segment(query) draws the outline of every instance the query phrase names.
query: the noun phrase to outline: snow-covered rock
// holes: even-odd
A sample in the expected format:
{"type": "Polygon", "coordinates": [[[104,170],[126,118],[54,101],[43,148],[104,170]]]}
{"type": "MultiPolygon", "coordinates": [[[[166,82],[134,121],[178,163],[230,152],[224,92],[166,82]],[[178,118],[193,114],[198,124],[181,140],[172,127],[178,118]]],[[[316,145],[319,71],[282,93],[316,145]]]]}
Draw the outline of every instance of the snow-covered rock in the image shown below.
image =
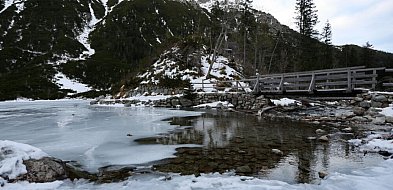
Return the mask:
{"type": "Polygon", "coordinates": [[[27,172],[26,167],[23,163],[24,160],[35,159],[39,159],[48,156],[45,152],[35,147],[25,144],[15,142],[6,140],[0,140],[0,176],[5,177],[10,179],[14,179],[18,176],[27,172]]]}

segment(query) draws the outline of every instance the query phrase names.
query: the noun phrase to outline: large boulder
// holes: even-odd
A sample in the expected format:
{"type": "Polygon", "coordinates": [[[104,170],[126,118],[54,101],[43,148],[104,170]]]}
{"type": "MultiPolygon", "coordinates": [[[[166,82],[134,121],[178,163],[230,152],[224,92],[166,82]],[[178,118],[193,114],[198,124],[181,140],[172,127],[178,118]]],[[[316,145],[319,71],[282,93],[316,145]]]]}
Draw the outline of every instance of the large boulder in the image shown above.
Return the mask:
{"type": "Polygon", "coordinates": [[[183,97],[181,97],[179,98],[180,104],[184,107],[190,107],[194,105],[192,101],[183,97]]]}
{"type": "Polygon", "coordinates": [[[27,173],[17,177],[16,180],[20,180],[38,183],[52,182],[58,180],[62,180],[67,178],[66,173],[64,168],[65,164],[60,160],[55,158],[49,157],[43,157],[45,158],[34,160],[36,159],[24,160],[23,163],[26,167],[27,173]]]}

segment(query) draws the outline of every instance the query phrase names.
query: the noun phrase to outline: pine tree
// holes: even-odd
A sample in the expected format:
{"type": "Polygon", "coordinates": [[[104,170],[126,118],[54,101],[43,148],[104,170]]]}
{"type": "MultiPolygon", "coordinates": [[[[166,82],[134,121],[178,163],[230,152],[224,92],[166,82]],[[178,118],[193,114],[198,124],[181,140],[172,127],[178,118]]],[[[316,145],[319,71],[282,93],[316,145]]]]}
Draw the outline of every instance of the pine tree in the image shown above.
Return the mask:
{"type": "Polygon", "coordinates": [[[331,23],[330,25],[329,21],[328,19],[324,27],[322,32],[321,37],[322,42],[326,44],[327,45],[331,45],[332,43],[332,36],[331,23]]]}
{"type": "Polygon", "coordinates": [[[241,33],[243,33],[243,64],[246,64],[246,53],[247,53],[246,49],[249,33],[251,33],[251,31],[255,29],[256,25],[254,13],[253,15],[252,10],[252,4],[253,0],[242,0],[239,5],[240,5],[240,9],[243,13],[241,17],[241,24],[240,22],[241,28],[241,33]]]}
{"type": "Polygon", "coordinates": [[[318,33],[314,28],[317,23],[318,23],[318,19],[316,7],[313,1],[314,0],[296,0],[296,12],[297,16],[295,17],[296,21],[297,22],[295,22],[299,30],[300,34],[301,34],[308,37],[315,37],[318,33]]]}

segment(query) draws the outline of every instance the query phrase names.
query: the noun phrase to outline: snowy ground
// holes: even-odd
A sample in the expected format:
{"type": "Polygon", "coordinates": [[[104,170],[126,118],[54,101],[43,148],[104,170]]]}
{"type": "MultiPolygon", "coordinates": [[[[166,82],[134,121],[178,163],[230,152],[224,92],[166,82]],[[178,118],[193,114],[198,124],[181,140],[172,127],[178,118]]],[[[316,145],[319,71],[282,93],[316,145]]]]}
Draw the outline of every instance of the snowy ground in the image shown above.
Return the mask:
{"type": "Polygon", "coordinates": [[[77,93],[81,93],[86,92],[92,90],[92,89],[85,84],[83,84],[77,81],[69,79],[68,77],[61,73],[59,73],[55,75],[56,80],[58,80],[55,82],[61,86],[61,89],[70,89],[76,92],[77,93]]]}

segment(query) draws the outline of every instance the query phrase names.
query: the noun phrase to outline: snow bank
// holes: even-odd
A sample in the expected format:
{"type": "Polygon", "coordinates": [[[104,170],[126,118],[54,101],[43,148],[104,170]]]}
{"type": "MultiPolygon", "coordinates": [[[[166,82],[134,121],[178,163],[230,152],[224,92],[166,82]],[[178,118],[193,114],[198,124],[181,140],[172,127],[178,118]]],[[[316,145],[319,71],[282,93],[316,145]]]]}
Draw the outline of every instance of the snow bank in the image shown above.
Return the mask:
{"type": "Polygon", "coordinates": [[[372,134],[363,139],[352,139],[348,141],[352,145],[360,147],[360,150],[366,152],[364,151],[371,152],[386,151],[392,153],[393,153],[393,140],[388,140],[385,138],[391,135],[391,134],[386,133],[383,133],[379,134],[372,134]]]}
{"type": "Polygon", "coordinates": [[[26,173],[26,167],[23,163],[23,160],[34,159],[39,159],[48,155],[41,150],[32,146],[25,144],[15,142],[6,140],[0,140],[0,176],[7,177],[13,179],[22,174],[26,173]]]}

